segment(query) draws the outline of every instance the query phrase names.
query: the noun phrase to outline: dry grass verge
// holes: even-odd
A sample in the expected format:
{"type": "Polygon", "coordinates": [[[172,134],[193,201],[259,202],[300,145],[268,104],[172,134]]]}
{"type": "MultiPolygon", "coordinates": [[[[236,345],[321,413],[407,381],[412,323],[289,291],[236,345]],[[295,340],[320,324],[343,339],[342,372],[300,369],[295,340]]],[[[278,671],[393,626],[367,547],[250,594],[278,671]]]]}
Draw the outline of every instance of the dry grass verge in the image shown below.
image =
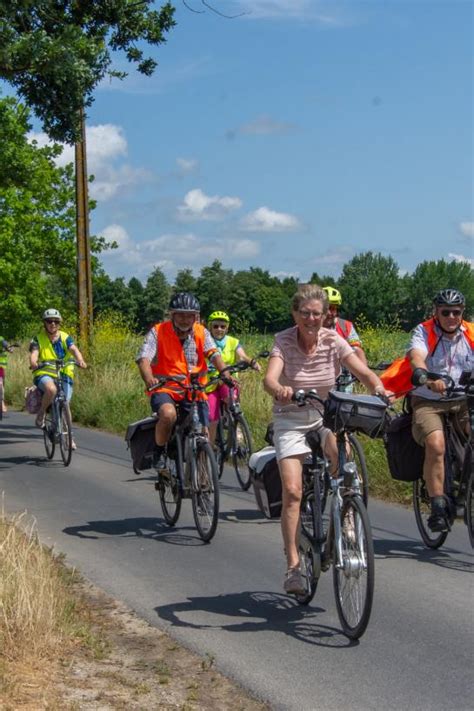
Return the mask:
{"type": "Polygon", "coordinates": [[[2,512],[0,519],[0,710],[5,711],[84,711],[116,709],[131,710],[179,709],[189,711],[236,709],[262,711],[268,707],[248,696],[242,689],[215,670],[213,656],[201,658],[180,646],[165,633],[152,627],[129,611],[123,604],[113,600],[95,587],[80,580],[79,576],[65,566],[62,558],[40,544],[34,531],[34,523],[24,515],[8,520],[2,512]]]}

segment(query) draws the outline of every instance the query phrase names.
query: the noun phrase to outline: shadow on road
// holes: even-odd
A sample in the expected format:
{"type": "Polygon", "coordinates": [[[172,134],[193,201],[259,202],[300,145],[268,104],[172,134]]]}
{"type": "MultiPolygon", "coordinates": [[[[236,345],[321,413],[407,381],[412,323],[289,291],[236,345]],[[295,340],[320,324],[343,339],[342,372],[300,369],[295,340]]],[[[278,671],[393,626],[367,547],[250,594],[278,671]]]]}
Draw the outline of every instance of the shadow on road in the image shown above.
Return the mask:
{"type": "Polygon", "coordinates": [[[216,629],[228,632],[279,632],[310,644],[325,647],[341,648],[357,646],[360,642],[347,639],[339,629],[317,623],[319,613],[324,612],[323,608],[299,606],[297,602],[282,594],[266,592],[245,592],[203,597],[190,597],[184,602],[158,606],[155,610],[159,618],[168,622],[175,626],[204,630],[209,629],[216,629]],[[229,622],[229,616],[235,621],[229,622]],[[225,621],[218,617],[226,617],[225,621]],[[204,620],[200,623],[195,621],[204,620]]]}
{"type": "Polygon", "coordinates": [[[172,529],[160,519],[153,517],[138,517],[124,519],[91,521],[83,525],[67,527],[62,530],[65,534],[85,539],[96,540],[106,536],[137,537],[151,539],[169,544],[183,546],[192,546],[207,545],[199,537],[193,526],[188,526],[172,529]],[[195,535],[189,535],[188,531],[194,531],[195,535]]]}
{"type": "Polygon", "coordinates": [[[397,539],[374,539],[374,549],[377,557],[390,558],[398,558],[415,559],[421,562],[431,563],[447,569],[470,573],[474,572],[474,563],[462,558],[457,557],[459,552],[449,548],[431,549],[427,548],[419,541],[408,539],[395,538],[397,539]]]}

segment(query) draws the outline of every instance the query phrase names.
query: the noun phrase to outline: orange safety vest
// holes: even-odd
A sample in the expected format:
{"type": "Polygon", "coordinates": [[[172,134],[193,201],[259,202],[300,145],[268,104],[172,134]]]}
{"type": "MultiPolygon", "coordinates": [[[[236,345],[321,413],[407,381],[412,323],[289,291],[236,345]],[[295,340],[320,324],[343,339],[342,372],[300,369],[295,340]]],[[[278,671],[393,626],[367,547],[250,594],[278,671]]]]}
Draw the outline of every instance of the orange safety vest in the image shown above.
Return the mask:
{"type": "MultiPolygon", "coordinates": [[[[167,375],[172,376],[185,375],[186,379],[182,381],[184,385],[191,385],[190,372],[203,373],[199,378],[199,384],[205,384],[207,368],[204,353],[205,329],[202,324],[197,323],[193,324],[193,336],[195,340],[198,360],[196,367],[190,371],[184,352],[182,343],[176,333],[171,321],[165,321],[155,325],[158,346],[157,355],[151,364],[152,373],[156,377],[167,375]]],[[[153,392],[168,392],[174,400],[179,401],[186,399],[191,400],[191,392],[182,388],[180,383],[172,382],[153,392]]],[[[197,400],[206,400],[207,397],[204,392],[197,392],[197,400]]],[[[146,392],[150,396],[154,393],[146,392]]]]}
{"type": "MultiPolygon", "coordinates": [[[[381,374],[380,378],[385,388],[392,391],[397,395],[400,396],[413,389],[411,378],[413,372],[408,355],[397,359],[381,374]]],[[[428,348],[429,355],[433,355],[439,341],[439,337],[436,332],[435,327],[435,319],[431,318],[421,324],[427,332],[428,348]]],[[[474,349],[474,324],[466,321],[462,321],[462,326],[466,329],[462,332],[470,347],[474,349]]]]}

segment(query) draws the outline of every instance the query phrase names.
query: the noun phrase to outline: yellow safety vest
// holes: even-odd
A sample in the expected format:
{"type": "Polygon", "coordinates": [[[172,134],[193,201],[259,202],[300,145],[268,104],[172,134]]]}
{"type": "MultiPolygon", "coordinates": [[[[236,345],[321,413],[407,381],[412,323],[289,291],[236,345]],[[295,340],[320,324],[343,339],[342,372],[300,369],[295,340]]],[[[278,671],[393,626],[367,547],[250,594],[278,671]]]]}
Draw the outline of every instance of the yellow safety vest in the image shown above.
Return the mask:
{"type": "MultiPolygon", "coordinates": [[[[49,361],[53,361],[59,359],[54,349],[53,344],[46,333],[40,333],[37,337],[39,348],[38,362],[49,361]]],[[[58,374],[53,366],[47,366],[33,372],[35,378],[42,375],[47,375],[55,378],[58,374]]],[[[65,352],[64,362],[73,359],[72,355],[68,354],[68,349],[66,342],[68,335],[67,333],[60,331],[59,336],[65,352]]],[[[74,364],[66,364],[60,373],[72,379],[74,379],[74,364]]]]}

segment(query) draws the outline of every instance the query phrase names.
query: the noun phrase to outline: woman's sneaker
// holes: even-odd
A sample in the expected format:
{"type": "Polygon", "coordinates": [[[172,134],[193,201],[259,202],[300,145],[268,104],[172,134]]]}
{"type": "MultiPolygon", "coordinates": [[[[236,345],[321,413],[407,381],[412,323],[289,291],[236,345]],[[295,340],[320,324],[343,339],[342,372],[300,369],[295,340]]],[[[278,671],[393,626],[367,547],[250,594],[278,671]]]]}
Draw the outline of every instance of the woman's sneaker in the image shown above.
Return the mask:
{"type": "Polygon", "coordinates": [[[284,586],[284,591],[288,594],[299,595],[303,595],[306,591],[303,579],[301,574],[299,565],[288,569],[285,578],[283,588],[284,586]]]}

